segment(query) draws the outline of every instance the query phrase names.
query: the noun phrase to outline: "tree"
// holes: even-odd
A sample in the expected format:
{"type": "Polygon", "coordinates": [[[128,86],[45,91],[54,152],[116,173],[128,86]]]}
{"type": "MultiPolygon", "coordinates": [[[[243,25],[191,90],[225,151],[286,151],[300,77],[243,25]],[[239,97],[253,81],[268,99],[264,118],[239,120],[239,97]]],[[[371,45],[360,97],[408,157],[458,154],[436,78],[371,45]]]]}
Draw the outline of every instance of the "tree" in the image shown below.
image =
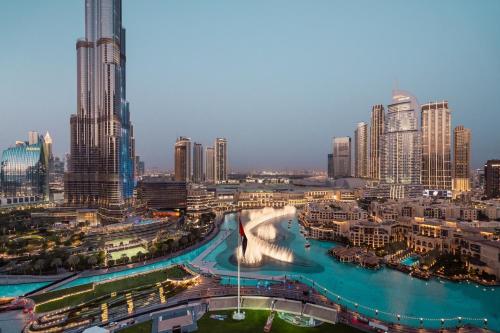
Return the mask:
{"type": "Polygon", "coordinates": [[[87,263],[92,267],[93,267],[97,264],[98,260],[97,256],[93,255],[89,257],[88,256],[87,263]]]}
{"type": "Polygon", "coordinates": [[[80,258],[76,255],[71,255],[67,260],[67,263],[74,271],[76,264],[77,266],[80,261],[80,258]]]}
{"type": "Polygon", "coordinates": [[[56,257],[54,258],[53,258],[50,264],[51,267],[56,268],[56,272],[58,269],[62,264],[62,260],[60,258],[56,257]]]}
{"type": "Polygon", "coordinates": [[[45,260],[43,259],[38,259],[34,264],[34,268],[37,270],[39,270],[40,276],[45,265],[45,260]]]}
{"type": "Polygon", "coordinates": [[[161,250],[164,255],[167,254],[170,249],[170,247],[168,243],[163,243],[161,246],[161,250]]]}

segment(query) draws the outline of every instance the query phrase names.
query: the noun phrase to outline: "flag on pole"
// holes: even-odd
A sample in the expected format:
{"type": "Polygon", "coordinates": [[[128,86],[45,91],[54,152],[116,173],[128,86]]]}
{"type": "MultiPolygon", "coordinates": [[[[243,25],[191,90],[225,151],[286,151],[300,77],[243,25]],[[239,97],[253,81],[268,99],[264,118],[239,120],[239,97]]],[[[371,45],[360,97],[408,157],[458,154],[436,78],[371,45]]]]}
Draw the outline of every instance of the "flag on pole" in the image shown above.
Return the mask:
{"type": "Polygon", "coordinates": [[[245,254],[247,246],[247,239],[241,220],[241,215],[239,218],[239,233],[241,238],[242,250],[243,258],[245,255],[245,254]]]}

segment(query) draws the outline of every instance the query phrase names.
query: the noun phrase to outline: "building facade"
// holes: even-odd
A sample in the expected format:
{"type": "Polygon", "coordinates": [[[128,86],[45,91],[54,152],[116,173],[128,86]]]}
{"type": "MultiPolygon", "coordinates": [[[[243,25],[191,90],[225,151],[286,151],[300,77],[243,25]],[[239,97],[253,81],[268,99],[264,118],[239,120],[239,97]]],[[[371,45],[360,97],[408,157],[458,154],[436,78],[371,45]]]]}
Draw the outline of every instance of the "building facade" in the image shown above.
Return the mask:
{"type": "Polygon", "coordinates": [[[439,102],[433,102],[422,105],[421,110],[421,126],[422,152],[421,181],[425,189],[438,190],[452,190],[451,161],[451,113],[446,100],[439,102]]]}
{"type": "Polygon", "coordinates": [[[77,113],[71,116],[71,130],[70,161],[65,181],[65,197],[67,204],[74,206],[99,207],[99,217],[106,222],[121,222],[132,202],[134,186],[135,144],[132,125],[130,121],[129,104],[126,98],[126,55],[125,30],[122,26],[122,0],[85,0],[85,37],[76,42],[77,57],[77,113]]]}
{"type": "Polygon", "coordinates": [[[371,116],[370,138],[370,142],[369,173],[369,178],[376,180],[381,180],[381,170],[383,151],[383,139],[385,123],[385,113],[383,105],[375,105],[372,107],[371,116]]]}
{"type": "Polygon", "coordinates": [[[417,114],[418,104],[416,98],[407,92],[401,91],[393,91],[393,104],[389,105],[385,123],[383,165],[383,182],[390,187],[390,197],[403,197],[408,195],[413,185],[420,185],[420,172],[421,156],[420,152],[421,148],[417,114]]]}
{"type": "Polygon", "coordinates": [[[457,192],[467,192],[471,190],[471,174],[470,170],[471,150],[471,130],[462,126],[457,126],[454,130],[454,152],[453,175],[453,190],[457,192]]]}
{"type": "Polygon", "coordinates": [[[31,140],[27,142],[22,142],[18,141],[16,145],[3,151],[0,164],[0,185],[2,201],[7,205],[28,204],[49,200],[49,183],[48,162],[46,157],[47,153],[42,136],[36,140],[31,140]],[[30,141],[35,143],[29,145],[30,141]]]}
{"type": "Polygon", "coordinates": [[[333,164],[334,178],[351,177],[351,137],[333,137],[333,164]]]}
{"type": "Polygon", "coordinates": [[[203,169],[203,148],[202,144],[198,143],[195,142],[193,148],[193,181],[196,183],[200,183],[204,180],[203,169]]]}
{"type": "Polygon", "coordinates": [[[187,183],[183,181],[173,181],[161,178],[146,178],[138,182],[137,191],[138,200],[150,209],[159,210],[186,209],[187,205],[187,183]]]}
{"type": "Polygon", "coordinates": [[[485,186],[485,190],[484,192],[486,197],[491,198],[496,198],[500,197],[500,160],[488,160],[484,168],[485,186]]]}
{"type": "Polygon", "coordinates": [[[208,183],[213,183],[215,178],[214,163],[215,159],[214,148],[212,147],[207,147],[205,151],[205,181],[208,183]]]}
{"type": "Polygon", "coordinates": [[[191,139],[186,137],[179,137],[176,141],[174,149],[175,154],[174,158],[175,162],[175,168],[174,172],[176,181],[183,181],[187,182],[191,180],[192,170],[192,166],[191,155],[192,157],[191,148],[191,139]]]}
{"type": "Polygon", "coordinates": [[[359,122],[355,131],[355,154],[354,152],[355,160],[355,177],[362,178],[368,178],[369,173],[368,172],[369,165],[368,162],[368,125],[363,122],[359,122]]]}
{"type": "Polygon", "coordinates": [[[328,154],[327,159],[327,176],[329,179],[333,179],[334,177],[334,171],[333,158],[333,154],[328,154]]]}
{"type": "Polygon", "coordinates": [[[218,138],[215,140],[214,149],[214,181],[218,183],[228,181],[228,168],[227,145],[227,139],[223,138],[218,138]]]}

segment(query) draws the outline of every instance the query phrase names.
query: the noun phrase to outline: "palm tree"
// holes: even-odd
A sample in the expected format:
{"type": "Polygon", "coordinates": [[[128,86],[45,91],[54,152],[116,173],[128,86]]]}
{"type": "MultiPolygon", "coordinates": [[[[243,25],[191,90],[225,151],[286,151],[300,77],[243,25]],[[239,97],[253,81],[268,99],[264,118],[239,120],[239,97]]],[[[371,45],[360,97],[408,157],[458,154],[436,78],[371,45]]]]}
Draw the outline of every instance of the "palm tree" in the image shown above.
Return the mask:
{"type": "Polygon", "coordinates": [[[57,257],[55,258],[51,261],[50,266],[54,268],[55,267],[57,272],[58,268],[62,265],[62,260],[59,258],[57,257]]]}
{"type": "Polygon", "coordinates": [[[97,264],[98,260],[98,259],[95,255],[91,255],[93,256],[88,257],[87,262],[91,267],[93,267],[97,264]]]}
{"type": "Polygon", "coordinates": [[[43,268],[44,268],[45,264],[45,260],[43,259],[38,259],[34,264],[34,268],[38,270],[39,270],[40,276],[43,268]]]}
{"type": "Polygon", "coordinates": [[[73,271],[75,267],[80,261],[80,258],[76,255],[71,255],[67,260],[68,266],[69,264],[73,271]]]}

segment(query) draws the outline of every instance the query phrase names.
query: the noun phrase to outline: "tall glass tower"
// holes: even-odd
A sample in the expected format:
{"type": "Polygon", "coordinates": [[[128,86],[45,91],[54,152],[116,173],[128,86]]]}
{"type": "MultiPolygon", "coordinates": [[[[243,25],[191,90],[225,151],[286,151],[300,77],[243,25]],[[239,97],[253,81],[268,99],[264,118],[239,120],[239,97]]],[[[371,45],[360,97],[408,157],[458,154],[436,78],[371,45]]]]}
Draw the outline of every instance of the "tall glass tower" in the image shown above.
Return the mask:
{"type": "Polygon", "coordinates": [[[388,106],[388,111],[385,121],[384,147],[383,170],[383,181],[390,186],[390,196],[396,198],[409,196],[409,191],[420,185],[421,146],[420,141],[420,133],[418,127],[418,119],[417,115],[418,105],[416,98],[410,94],[404,91],[393,91],[393,103],[388,106]]]}
{"type": "Polygon", "coordinates": [[[98,207],[101,219],[105,222],[118,222],[122,221],[133,198],[134,178],[134,145],[133,128],[130,121],[129,104],[126,98],[126,69],[125,30],[122,26],[122,0],[85,0],[85,38],[78,40],[76,44],[77,56],[77,113],[71,116],[71,137],[70,158],[65,184],[65,192],[67,204],[75,206],[98,207]]]}

